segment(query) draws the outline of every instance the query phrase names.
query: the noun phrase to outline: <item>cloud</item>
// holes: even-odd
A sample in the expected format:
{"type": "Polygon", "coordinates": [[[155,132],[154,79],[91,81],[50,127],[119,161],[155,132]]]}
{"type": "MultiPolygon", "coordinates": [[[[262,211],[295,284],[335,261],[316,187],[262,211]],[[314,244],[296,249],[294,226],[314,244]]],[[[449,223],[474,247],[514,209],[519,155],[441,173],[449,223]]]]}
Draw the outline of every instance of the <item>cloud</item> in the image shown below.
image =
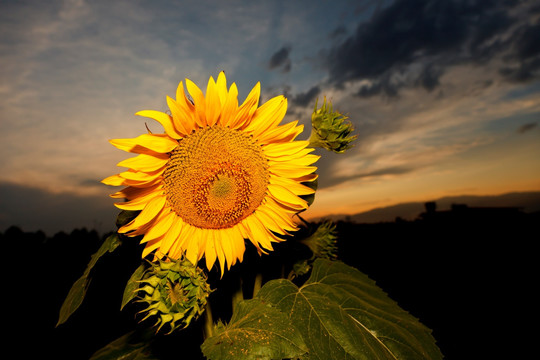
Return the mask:
{"type": "Polygon", "coordinates": [[[291,49],[289,46],[284,46],[273,54],[270,59],[268,65],[268,69],[272,70],[280,68],[283,73],[288,73],[291,69],[291,61],[289,56],[291,49]]]}
{"type": "Polygon", "coordinates": [[[540,107],[538,100],[540,94],[532,84],[525,92],[522,85],[511,83],[499,83],[490,86],[483,80],[490,69],[463,65],[453,67],[440,77],[440,81],[446,84],[444,97],[439,96],[439,90],[424,94],[419,88],[404,89],[395,102],[382,97],[360,98],[354,96],[354,87],[350,86],[325,95],[335,98],[334,107],[348,114],[355,125],[355,132],[358,136],[353,148],[342,155],[325,154],[317,163],[321,188],[329,188],[344,182],[362,184],[397,178],[410,178],[418,173],[441,167],[445,164],[452,164],[476,152],[481,152],[491,145],[501,142],[509,129],[516,129],[515,123],[527,124],[522,131],[530,131],[540,107]],[[513,88],[517,96],[506,97],[513,88]]]}
{"type": "Polygon", "coordinates": [[[508,79],[518,82],[524,82],[536,78],[540,76],[540,23],[534,25],[522,26],[517,32],[512,47],[513,52],[508,59],[509,64],[500,69],[500,73],[508,79]]]}
{"type": "Polygon", "coordinates": [[[347,30],[345,26],[341,25],[337,27],[329,34],[329,38],[333,40],[339,39],[345,35],[346,33],[347,35],[347,30]]]}
{"type": "Polygon", "coordinates": [[[296,94],[292,99],[292,101],[293,105],[301,107],[305,107],[309,105],[313,106],[315,98],[319,95],[321,91],[320,87],[316,85],[312,87],[307,91],[303,93],[296,94]]]}
{"type": "Polygon", "coordinates": [[[538,123],[534,122],[532,123],[528,123],[521,126],[517,129],[517,133],[521,134],[525,133],[534,129],[538,126],[538,123]]]}
{"type": "Polygon", "coordinates": [[[387,7],[374,13],[369,20],[358,25],[354,33],[326,53],[324,62],[334,86],[343,87],[347,82],[367,80],[356,94],[362,97],[384,94],[391,97],[396,96],[402,88],[419,86],[430,92],[441,85],[440,78],[449,67],[462,64],[483,65],[497,58],[505,64],[499,71],[507,80],[526,81],[539,76],[540,62],[540,49],[537,45],[540,40],[540,24],[531,23],[533,17],[530,13],[540,11],[528,2],[496,1],[482,2],[421,0],[397,0],[387,7]]]}

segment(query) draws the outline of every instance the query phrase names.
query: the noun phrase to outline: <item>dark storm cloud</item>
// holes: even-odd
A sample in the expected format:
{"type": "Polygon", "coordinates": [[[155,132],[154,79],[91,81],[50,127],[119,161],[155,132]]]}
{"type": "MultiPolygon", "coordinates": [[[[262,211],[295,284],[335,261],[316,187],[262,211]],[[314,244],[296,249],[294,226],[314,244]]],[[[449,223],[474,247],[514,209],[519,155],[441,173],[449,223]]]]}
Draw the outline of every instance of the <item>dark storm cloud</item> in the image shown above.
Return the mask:
{"type": "Polygon", "coordinates": [[[433,90],[440,85],[439,80],[440,75],[442,74],[442,70],[434,65],[428,65],[423,68],[417,79],[417,85],[418,85],[429,91],[433,90]]]}
{"type": "Polygon", "coordinates": [[[347,29],[343,26],[339,26],[333,30],[329,35],[329,38],[332,39],[338,39],[343,36],[347,34],[347,29]]]}
{"type": "Polygon", "coordinates": [[[291,48],[287,46],[284,46],[272,55],[269,61],[268,66],[271,70],[280,68],[282,72],[289,72],[291,69],[291,61],[289,57],[290,52],[291,48]]]}
{"type": "Polygon", "coordinates": [[[309,105],[314,107],[315,98],[320,94],[321,90],[319,86],[314,86],[307,91],[303,93],[300,93],[294,96],[291,101],[293,105],[301,107],[305,107],[309,105]]]}
{"type": "Polygon", "coordinates": [[[528,123],[521,126],[517,129],[517,132],[520,134],[522,134],[534,129],[538,126],[538,124],[534,122],[535,123],[528,123]]]}
{"type": "Polygon", "coordinates": [[[521,27],[517,32],[513,46],[513,52],[509,57],[509,61],[514,63],[501,69],[501,74],[514,81],[520,82],[527,81],[539,76],[540,72],[540,23],[535,25],[521,27]]]}
{"type": "MultiPolygon", "coordinates": [[[[540,24],[531,24],[526,18],[533,15],[520,13],[510,16],[509,10],[524,2],[510,1],[479,1],[397,0],[389,6],[375,13],[369,21],[359,24],[353,34],[326,54],[325,63],[335,86],[340,87],[347,81],[365,79],[371,81],[357,92],[361,96],[372,96],[377,94],[396,95],[402,86],[421,86],[430,92],[440,85],[439,80],[447,67],[458,64],[469,63],[481,64],[489,61],[496,56],[502,56],[510,64],[500,72],[510,79],[522,81],[538,75],[535,71],[540,67],[539,45],[540,24]]],[[[539,9],[531,8],[533,12],[539,9]]]]}

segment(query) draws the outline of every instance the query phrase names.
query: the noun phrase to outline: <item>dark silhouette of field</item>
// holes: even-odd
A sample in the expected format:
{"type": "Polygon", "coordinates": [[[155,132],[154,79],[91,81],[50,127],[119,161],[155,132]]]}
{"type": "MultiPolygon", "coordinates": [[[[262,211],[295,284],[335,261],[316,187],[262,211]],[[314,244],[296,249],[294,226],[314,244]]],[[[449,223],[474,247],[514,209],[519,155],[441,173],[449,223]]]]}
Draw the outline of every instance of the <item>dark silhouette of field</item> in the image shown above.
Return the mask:
{"type": "MultiPolygon", "coordinates": [[[[427,203],[425,212],[414,221],[397,220],[393,222],[362,224],[341,221],[337,222],[339,259],[367,274],[401,306],[429,327],[447,359],[485,358],[513,349],[511,337],[531,318],[535,308],[536,260],[535,244],[538,240],[539,213],[527,214],[513,208],[471,208],[459,204],[446,211],[437,211],[435,203],[427,203]]],[[[135,314],[141,308],[132,303],[120,312],[123,291],[128,278],[140,263],[141,247],[135,239],[126,239],[117,250],[104,256],[94,268],[87,296],[80,309],[66,323],[55,328],[60,307],[71,286],[82,274],[90,258],[108,235],[81,229],[48,237],[42,232],[24,232],[15,226],[0,234],[4,257],[3,276],[3,327],[9,331],[5,344],[17,351],[17,358],[49,357],[53,358],[87,359],[97,350],[136,327],[153,325],[149,320],[137,325],[141,317],[135,314]]],[[[286,274],[293,261],[299,256],[309,257],[309,251],[293,240],[276,245],[276,251],[260,258],[250,245],[243,263],[234,267],[221,279],[215,270],[208,275],[213,287],[219,286],[212,296],[213,316],[227,320],[231,312],[231,304],[225,300],[239,285],[242,276],[245,295],[249,297],[254,276],[258,272],[263,273],[265,281],[286,274]]],[[[185,358],[202,358],[198,349],[203,340],[197,325],[167,337],[160,337],[154,350],[164,359],[185,358]]],[[[518,332],[521,341],[526,336],[518,332]]],[[[300,234],[310,231],[304,228],[300,234]]],[[[512,354],[517,355],[518,346],[512,354]]]]}

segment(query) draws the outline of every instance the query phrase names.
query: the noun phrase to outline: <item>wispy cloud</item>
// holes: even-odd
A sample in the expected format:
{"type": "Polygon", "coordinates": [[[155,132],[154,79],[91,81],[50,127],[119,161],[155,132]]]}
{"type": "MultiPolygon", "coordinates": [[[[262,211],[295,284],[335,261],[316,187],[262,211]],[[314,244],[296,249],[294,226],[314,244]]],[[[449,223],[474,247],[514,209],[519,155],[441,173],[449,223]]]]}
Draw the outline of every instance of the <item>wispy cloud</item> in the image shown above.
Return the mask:
{"type": "Polygon", "coordinates": [[[521,126],[517,129],[518,134],[522,134],[537,128],[538,124],[539,123],[533,122],[535,123],[528,123],[521,126]]]}
{"type": "MultiPolygon", "coordinates": [[[[359,186],[387,186],[371,192],[387,200],[395,198],[392,186],[440,172],[457,173],[463,157],[480,162],[486,148],[495,149],[518,132],[524,147],[538,141],[535,113],[540,112],[540,87],[536,86],[540,67],[538,39],[540,9],[534,1],[442,2],[431,0],[357,1],[324,2],[300,1],[257,2],[204,0],[192,3],[176,2],[54,0],[45,2],[0,2],[0,169],[0,181],[36,187],[48,193],[65,193],[106,197],[110,189],[93,183],[118,171],[115,164],[127,156],[106,142],[111,138],[134,137],[145,131],[145,125],[157,132],[161,131],[159,123],[132,115],[142,109],[167,110],[165,95],[174,95],[177,83],[187,77],[204,87],[209,77],[224,69],[229,80],[237,82],[241,101],[257,81],[261,81],[263,101],[282,93],[289,98],[288,121],[298,119],[307,126],[315,99],[325,96],[354,123],[358,137],[355,147],[343,156],[327,154],[318,162],[322,200],[331,191],[336,198],[353,199],[359,186]]],[[[363,192],[363,201],[350,201],[351,206],[378,202],[363,192]]],[[[518,151],[506,145],[508,157],[518,151]]]]}

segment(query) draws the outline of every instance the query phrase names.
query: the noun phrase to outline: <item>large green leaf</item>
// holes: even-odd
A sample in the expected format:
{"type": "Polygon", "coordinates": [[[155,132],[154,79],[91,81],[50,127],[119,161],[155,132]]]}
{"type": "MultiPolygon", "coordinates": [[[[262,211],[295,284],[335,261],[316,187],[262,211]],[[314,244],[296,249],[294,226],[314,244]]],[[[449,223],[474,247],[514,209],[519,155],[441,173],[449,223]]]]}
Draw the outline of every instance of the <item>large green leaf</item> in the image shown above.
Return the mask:
{"type": "Polygon", "coordinates": [[[257,296],[264,301],[274,304],[289,316],[291,320],[301,332],[308,349],[309,359],[339,360],[354,359],[442,359],[442,355],[437,347],[429,329],[423,325],[415,318],[402,309],[365,275],[341,262],[316,259],[311,276],[305,284],[299,288],[289,280],[273,280],[263,286],[257,296]]]}
{"type": "Polygon", "coordinates": [[[291,322],[286,314],[256,298],[239,302],[229,323],[221,332],[205,340],[201,347],[204,355],[211,360],[255,359],[259,360],[268,359],[296,358],[306,353],[307,349],[300,333],[291,322]]]}
{"type": "Polygon", "coordinates": [[[100,258],[108,252],[112,252],[120,245],[120,241],[116,233],[109,236],[95,254],[93,254],[89,263],[82,276],[74,283],[62,305],[56,326],[58,326],[68,320],[68,319],[78,308],[81,305],[86,293],[90,280],[90,272],[100,258]]]}

